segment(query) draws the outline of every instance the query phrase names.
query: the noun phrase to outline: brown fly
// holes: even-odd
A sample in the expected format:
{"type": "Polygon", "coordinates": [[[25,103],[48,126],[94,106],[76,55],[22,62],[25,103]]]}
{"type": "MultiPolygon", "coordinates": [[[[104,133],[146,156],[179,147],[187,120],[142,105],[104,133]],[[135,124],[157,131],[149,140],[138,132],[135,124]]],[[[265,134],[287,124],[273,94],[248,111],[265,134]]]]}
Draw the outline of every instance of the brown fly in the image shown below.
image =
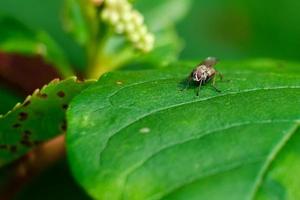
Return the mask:
{"type": "Polygon", "coordinates": [[[201,86],[209,82],[211,82],[211,86],[218,92],[222,92],[215,86],[216,75],[219,75],[221,80],[223,79],[223,75],[217,71],[214,67],[217,63],[218,62],[217,58],[213,57],[209,57],[204,60],[204,61],[197,65],[197,66],[191,73],[188,78],[188,84],[186,88],[187,88],[190,86],[191,82],[193,82],[197,84],[197,96],[199,96],[199,94],[201,86]]]}

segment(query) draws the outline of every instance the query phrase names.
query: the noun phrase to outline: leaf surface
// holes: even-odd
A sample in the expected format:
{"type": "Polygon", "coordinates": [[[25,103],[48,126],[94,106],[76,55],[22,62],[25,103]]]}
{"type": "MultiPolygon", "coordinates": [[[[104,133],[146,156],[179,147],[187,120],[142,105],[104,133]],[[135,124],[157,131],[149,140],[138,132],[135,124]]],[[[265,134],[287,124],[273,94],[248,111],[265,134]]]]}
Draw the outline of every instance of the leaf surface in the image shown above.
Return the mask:
{"type": "Polygon", "coordinates": [[[299,144],[300,94],[300,84],[299,65],[291,63],[283,63],[277,65],[278,61],[264,60],[243,62],[222,62],[216,66],[229,81],[217,81],[217,87],[223,92],[217,93],[207,84],[201,88],[198,98],[193,88],[181,92],[181,84],[196,63],[180,63],[161,70],[130,72],[116,72],[103,75],[97,83],[81,93],[71,104],[67,114],[68,123],[67,146],[68,154],[72,170],[76,178],[87,191],[96,199],[237,199],[257,199],[268,190],[271,195],[275,188],[269,187],[268,179],[276,180],[284,194],[289,193],[290,197],[300,197],[295,186],[289,183],[283,173],[292,173],[287,176],[298,184],[300,153],[295,144],[299,144]],[[289,168],[293,169],[290,171],[280,171],[289,168]]]}

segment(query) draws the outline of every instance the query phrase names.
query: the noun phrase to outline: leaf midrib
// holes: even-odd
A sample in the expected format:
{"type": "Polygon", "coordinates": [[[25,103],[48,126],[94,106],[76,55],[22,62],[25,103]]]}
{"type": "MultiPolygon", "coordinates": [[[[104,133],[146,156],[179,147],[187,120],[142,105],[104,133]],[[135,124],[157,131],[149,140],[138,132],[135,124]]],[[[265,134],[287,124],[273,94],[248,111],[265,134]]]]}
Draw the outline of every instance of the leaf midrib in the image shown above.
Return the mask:
{"type": "MultiPolygon", "coordinates": [[[[295,121],[295,123],[288,132],[274,147],[270,152],[263,166],[259,172],[257,177],[253,185],[253,191],[248,194],[250,195],[244,199],[250,200],[255,199],[255,197],[262,182],[265,175],[270,167],[272,163],[276,158],[276,157],[281,151],[285,146],[289,140],[298,129],[300,125],[299,126],[299,121],[295,121]]],[[[155,194],[155,196],[158,196],[163,195],[159,198],[162,199],[171,194],[190,183],[188,182],[187,182],[180,185],[163,194],[155,194]]],[[[241,164],[234,167],[230,169],[229,167],[227,171],[232,170],[238,168],[242,166],[245,166],[241,164]]],[[[216,175],[220,173],[221,173],[225,172],[221,170],[214,174],[210,174],[209,176],[216,175]]],[[[197,181],[203,178],[199,177],[192,181],[193,182],[197,181]]],[[[256,161],[254,159],[253,162],[251,162],[245,163],[245,165],[249,164],[253,163],[256,161]]],[[[148,198],[153,200],[153,197],[148,198]]]]}
{"type": "Polygon", "coordinates": [[[263,179],[271,165],[276,158],[276,157],[281,151],[282,150],[293,135],[295,133],[296,133],[300,126],[300,122],[298,121],[295,122],[295,123],[288,132],[274,147],[271,151],[264,164],[261,170],[258,174],[257,178],[252,191],[247,199],[251,200],[254,199],[258,191],[260,186],[262,183],[263,179]]]}
{"type": "Polygon", "coordinates": [[[170,195],[171,195],[177,191],[178,191],[184,187],[197,182],[201,180],[224,173],[241,168],[247,165],[249,165],[257,163],[261,161],[261,159],[262,158],[258,157],[254,159],[244,160],[241,162],[232,163],[231,165],[226,165],[222,168],[215,168],[206,174],[203,174],[203,175],[185,182],[185,183],[178,186],[165,193],[159,193],[149,197],[148,200],[164,199],[164,198],[169,196],[170,195]]]}

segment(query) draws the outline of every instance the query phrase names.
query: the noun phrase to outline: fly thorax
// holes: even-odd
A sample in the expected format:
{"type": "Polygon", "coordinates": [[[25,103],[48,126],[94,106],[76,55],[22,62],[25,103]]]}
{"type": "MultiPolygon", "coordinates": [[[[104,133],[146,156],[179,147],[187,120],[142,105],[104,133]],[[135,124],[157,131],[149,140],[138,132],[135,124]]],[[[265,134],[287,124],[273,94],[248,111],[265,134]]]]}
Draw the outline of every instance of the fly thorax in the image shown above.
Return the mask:
{"type": "Polygon", "coordinates": [[[211,68],[208,70],[208,75],[209,77],[213,76],[216,72],[215,69],[211,68]]]}

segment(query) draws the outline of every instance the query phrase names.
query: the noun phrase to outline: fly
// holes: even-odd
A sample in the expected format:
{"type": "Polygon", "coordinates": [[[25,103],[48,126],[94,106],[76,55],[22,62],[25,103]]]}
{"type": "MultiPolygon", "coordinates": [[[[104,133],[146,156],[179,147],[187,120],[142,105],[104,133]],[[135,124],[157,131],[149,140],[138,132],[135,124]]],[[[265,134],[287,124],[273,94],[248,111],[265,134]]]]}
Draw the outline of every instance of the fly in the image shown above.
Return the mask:
{"type": "Polygon", "coordinates": [[[193,82],[197,83],[197,96],[199,96],[199,94],[201,86],[211,81],[212,79],[212,83],[211,86],[218,92],[222,92],[215,86],[216,76],[217,75],[219,75],[221,80],[223,79],[223,75],[214,68],[218,61],[217,58],[213,57],[209,57],[204,60],[204,61],[197,65],[197,66],[191,73],[188,78],[188,82],[187,89],[190,85],[192,81],[193,82]]]}

